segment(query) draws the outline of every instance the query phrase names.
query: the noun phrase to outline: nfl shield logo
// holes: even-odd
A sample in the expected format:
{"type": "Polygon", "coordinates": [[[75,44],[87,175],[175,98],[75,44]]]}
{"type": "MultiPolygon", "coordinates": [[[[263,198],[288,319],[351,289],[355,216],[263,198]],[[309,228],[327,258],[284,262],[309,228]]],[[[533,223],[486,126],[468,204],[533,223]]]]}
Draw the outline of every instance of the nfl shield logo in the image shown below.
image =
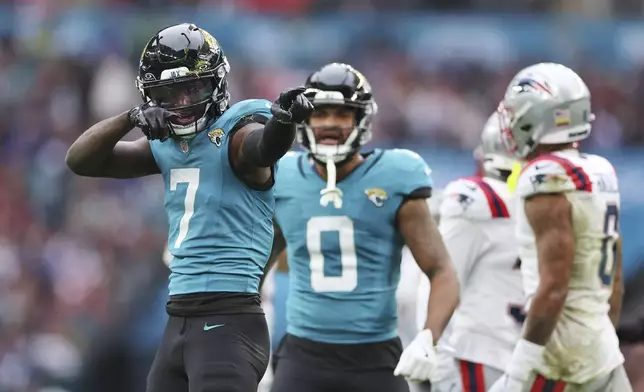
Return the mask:
{"type": "Polygon", "coordinates": [[[187,153],[189,152],[189,144],[187,140],[182,140],[180,143],[180,145],[182,152],[187,153]]]}

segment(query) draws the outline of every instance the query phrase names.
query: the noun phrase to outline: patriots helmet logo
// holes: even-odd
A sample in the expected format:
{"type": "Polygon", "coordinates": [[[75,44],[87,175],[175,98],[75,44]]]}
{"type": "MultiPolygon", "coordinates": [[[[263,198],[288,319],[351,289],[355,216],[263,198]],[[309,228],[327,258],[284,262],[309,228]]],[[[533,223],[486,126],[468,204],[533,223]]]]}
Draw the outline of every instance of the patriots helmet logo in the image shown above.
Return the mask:
{"type": "Polygon", "coordinates": [[[535,79],[526,77],[519,80],[515,84],[512,89],[515,93],[534,92],[541,93],[545,93],[552,96],[553,94],[547,82],[540,82],[535,79]]]}
{"type": "Polygon", "coordinates": [[[383,189],[379,188],[373,188],[365,190],[365,193],[369,200],[377,207],[381,207],[383,206],[385,201],[388,200],[388,194],[383,189]]]}

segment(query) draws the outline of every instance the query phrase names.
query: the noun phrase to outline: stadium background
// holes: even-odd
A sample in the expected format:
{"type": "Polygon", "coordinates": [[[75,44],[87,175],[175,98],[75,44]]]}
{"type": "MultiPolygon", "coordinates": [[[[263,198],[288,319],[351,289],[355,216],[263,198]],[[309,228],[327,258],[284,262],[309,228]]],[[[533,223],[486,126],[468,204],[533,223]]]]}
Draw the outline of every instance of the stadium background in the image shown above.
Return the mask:
{"type": "MultiPolygon", "coordinates": [[[[637,0],[432,0],[222,0],[218,1],[126,0],[0,0],[0,316],[0,392],[140,391],[164,323],[167,270],[161,260],[166,234],[166,218],[162,206],[163,188],[159,177],[122,181],[86,179],[73,176],[63,164],[67,146],[91,123],[136,105],[140,99],[134,87],[135,67],[145,41],[156,31],[171,23],[191,21],[210,31],[222,44],[232,66],[229,82],[234,101],[255,96],[273,99],[284,87],[298,85],[315,68],[329,61],[345,61],[362,70],[372,83],[380,109],[372,146],[412,147],[431,164],[438,188],[459,176],[474,172],[472,154],[484,121],[495,106],[509,77],[522,66],[535,61],[558,61],[578,69],[591,89],[596,120],[592,136],[582,148],[603,153],[614,162],[621,181],[623,200],[621,223],[624,238],[627,291],[622,336],[636,342],[644,333],[644,237],[642,233],[644,177],[644,23],[640,20],[644,2],[637,0]]],[[[644,346],[629,343],[625,348],[636,391],[642,391],[644,346]]],[[[277,273],[276,329],[283,329],[283,299],[288,277],[277,273]]]]}

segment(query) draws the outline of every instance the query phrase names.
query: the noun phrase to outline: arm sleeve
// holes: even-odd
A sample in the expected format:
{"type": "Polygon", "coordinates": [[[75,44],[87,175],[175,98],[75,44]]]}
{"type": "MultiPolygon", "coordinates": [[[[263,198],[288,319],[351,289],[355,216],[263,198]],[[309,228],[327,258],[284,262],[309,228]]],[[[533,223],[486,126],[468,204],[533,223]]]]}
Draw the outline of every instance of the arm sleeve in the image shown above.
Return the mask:
{"type": "Polygon", "coordinates": [[[252,165],[260,167],[269,167],[277,162],[292,146],[295,136],[295,124],[282,124],[274,118],[268,119],[264,118],[264,128],[253,130],[245,137],[242,143],[242,153],[245,160],[252,165]]]}
{"type": "Polygon", "coordinates": [[[471,271],[475,266],[478,259],[485,245],[487,238],[481,229],[474,223],[462,218],[449,218],[445,219],[441,219],[439,229],[456,270],[462,290],[464,288],[471,271]]]}

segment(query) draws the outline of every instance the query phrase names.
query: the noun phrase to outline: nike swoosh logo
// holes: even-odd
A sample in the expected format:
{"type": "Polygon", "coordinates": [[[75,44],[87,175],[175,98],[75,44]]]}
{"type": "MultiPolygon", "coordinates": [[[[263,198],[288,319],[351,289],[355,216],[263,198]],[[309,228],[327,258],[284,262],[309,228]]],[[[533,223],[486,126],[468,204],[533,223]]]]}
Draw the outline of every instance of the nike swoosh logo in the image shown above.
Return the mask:
{"type": "Polygon", "coordinates": [[[208,331],[216,328],[224,326],[226,324],[221,324],[209,325],[206,323],[203,328],[204,331],[208,331]]]}

